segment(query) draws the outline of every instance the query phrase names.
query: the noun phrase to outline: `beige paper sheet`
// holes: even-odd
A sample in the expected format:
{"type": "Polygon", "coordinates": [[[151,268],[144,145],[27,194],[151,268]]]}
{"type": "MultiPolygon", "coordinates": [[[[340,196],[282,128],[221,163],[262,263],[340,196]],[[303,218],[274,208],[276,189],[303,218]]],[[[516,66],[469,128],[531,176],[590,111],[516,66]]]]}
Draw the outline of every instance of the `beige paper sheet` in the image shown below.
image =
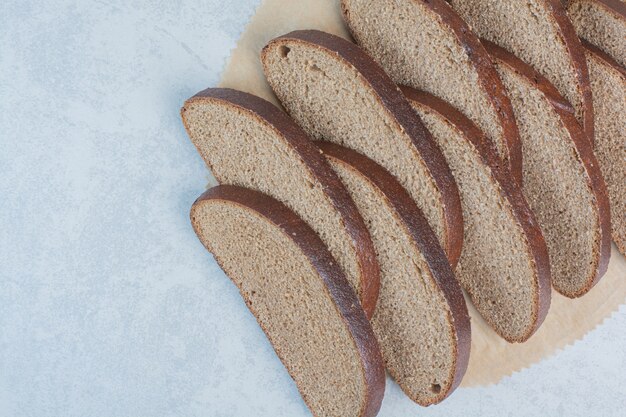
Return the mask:
{"type": "MultiPolygon", "coordinates": [[[[462,386],[476,386],[496,383],[504,377],[533,364],[581,338],[608,317],[626,300],[626,261],[613,244],[611,261],[607,273],[597,286],[581,299],[571,300],[553,292],[551,309],[542,327],[525,344],[509,344],[497,336],[486,324],[470,305],[472,321],[472,343],[470,361],[462,386]]],[[[326,31],[349,39],[348,33],[342,22],[338,0],[265,0],[259,7],[239,41],[222,76],[220,86],[234,88],[258,95],[277,103],[265,80],[259,58],[260,51],[267,42],[273,38],[297,29],[317,29],[326,31]]]]}

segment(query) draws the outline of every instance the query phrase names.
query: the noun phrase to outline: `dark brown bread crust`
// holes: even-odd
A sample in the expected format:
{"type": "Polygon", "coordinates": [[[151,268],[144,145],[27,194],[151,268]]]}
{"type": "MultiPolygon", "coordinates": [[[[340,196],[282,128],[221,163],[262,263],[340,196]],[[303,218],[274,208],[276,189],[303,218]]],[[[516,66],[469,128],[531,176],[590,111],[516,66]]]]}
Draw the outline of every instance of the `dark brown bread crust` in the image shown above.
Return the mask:
{"type": "MultiPolygon", "coordinates": [[[[588,1],[596,3],[604,8],[615,16],[620,19],[626,19],[626,3],[619,0],[586,0],[588,1]]],[[[572,1],[570,0],[563,0],[563,4],[566,9],[572,1]]]]}
{"type": "MultiPolygon", "coordinates": [[[[343,272],[317,234],[297,215],[282,203],[260,192],[236,186],[221,185],[209,189],[196,200],[194,206],[212,200],[221,200],[250,210],[263,217],[273,224],[298,246],[322,278],[359,351],[367,390],[365,404],[362,405],[360,417],[374,417],[380,409],[385,387],[385,374],[383,362],[378,343],[368,320],[343,272]]],[[[257,318],[257,315],[252,305],[246,300],[248,307],[257,318]]],[[[284,362],[280,352],[276,350],[277,356],[284,362]]],[[[196,226],[192,210],[192,225],[196,226]]],[[[203,241],[208,250],[212,249],[203,241]]],[[[220,260],[216,257],[217,262],[222,266],[220,260]]],[[[264,332],[269,336],[265,328],[264,332]]]]}
{"type": "MultiPolygon", "coordinates": [[[[615,18],[623,20],[626,24],[626,3],[619,0],[587,0],[587,2],[593,2],[604,8],[606,11],[615,16],[615,18]]],[[[613,58],[610,53],[605,51],[602,45],[595,45],[583,38],[579,38],[583,48],[591,51],[606,61],[611,63],[611,65],[616,64],[622,73],[624,68],[624,67],[613,58]],[[596,51],[603,52],[600,54],[596,52],[596,51]]],[[[571,1],[564,0],[563,3],[566,10],[571,2],[571,1]]]]}
{"type": "MultiPolygon", "coordinates": [[[[412,0],[418,1],[429,7],[434,12],[441,17],[442,21],[451,29],[459,42],[467,52],[469,58],[479,75],[478,79],[492,101],[500,120],[509,154],[508,167],[517,181],[521,183],[522,173],[522,151],[519,133],[515,119],[512,105],[505,91],[504,86],[487,53],[482,46],[479,40],[473,33],[466,23],[445,0],[412,0]]],[[[353,30],[350,20],[350,15],[343,0],[342,1],[342,10],[345,21],[353,37],[360,44],[358,33],[353,30]]]]}
{"type": "Polygon", "coordinates": [[[626,5],[623,1],[617,0],[595,0],[597,1],[608,9],[621,17],[626,18],[626,5]]]}
{"type": "MultiPolygon", "coordinates": [[[[578,81],[578,88],[583,101],[583,126],[589,140],[593,141],[594,135],[594,115],[591,88],[588,69],[584,55],[576,32],[568,16],[564,6],[560,0],[544,0],[550,11],[563,37],[563,41],[575,67],[576,77],[578,81]]],[[[444,0],[448,2],[451,0],[444,0]]]]}
{"type": "MultiPolygon", "coordinates": [[[[351,149],[327,142],[315,142],[327,156],[341,161],[353,168],[375,185],[393,207],[405,229],[412,238],[423,255],[439,288],[442,292],[450,308],[451,316],[449,320],[452,324],[455,332],[454,337],[456,342],[454,367],[455,372],[451,379],[451,385],[447,391],[442,391],[435,401],[425,405],[437,403],[449,396],[460,383],[466,371],[468,363],[471,343],[471,330],[468,312],[461,288],[455,277],[447,258],[434,233],[420,209],[397,179],[384,168],[369,158],[351,149]]],[[[416,403],[418,399],[412,398],[416,403]]]]}
{"type": "Polygon", "coordinates": [[[550,8],[556,23],[560,29],[565,45],[574,64],[578,81],[578,87],[582,97],[584,110],[583,123],[583,127],[589,141],[593,143],[595,131],[594,128],[594,112],[591,85],[588,68],[585,55],[580,40],[572,23],[567,14],[566,8],[563,5],[560,0],[544,0],[550,8]]]}
{"type": "Polygon", "coordinates": [[[348,64],[356,69],[372,87],[381,103],[398,122],[411,139],[414,146],[423,159],[437,187],[441,193],[446,225],[447,246],[446,251],[451,264],[455,267],[461,253],[463,237],[463,227],[462,212],[459,193],[456,183],[441,151],[432,138],[429,132],[394,83],[378,64],[356,45],[342,38],[324,32],[313,30],[305,30],[292,32],[271,41],[263,50],[262,55],[266,54],[268,49],[278,43],[298,42],[322,49],[329,53],[338,56],[348,64]]]}
{"type": "Polygon", "coordinates": [[[626,3],[619,0],[592,0],[600,5],[619,18],[623,18],[626,19],[626,3]]]}
{"type": "Polygon", "coordinates": [[[525,78],[539,90],[549,101],[558,115],[572,140],[572,145],[587,175],[587,184],[593,194],[598,210],[599,229],[600,237],[595,273],[589,277],[585,286],[575,293],[562,295],[573,298],[586,294],[600,279],[607,272],[611,249],[611,223],[608,191],[598,163],[593,151],[591,143],[575,117],[570,104],[561,96],[556,88],[545,78],[530,66],[506,50],[488,41],[482,41],[492,57],[505,64],[518,74],[525,78]]]}
{"type": "MultiPolygon", "coordinates": [[[[584,48],[591,54],[596,58],[603,62],[606,65],[619,73],[626,82],[626,69],[622,66],[610,55],[603,50],[587,41],[581,40],[584,48]]],[[[619,251],[622,255],[626,256],[626,245],[623,241],[623,239],[618,239],[616,235],[614,239],[619,251]]]]}
{"type": "Polygon", "coordinates": [[[610,55],[595,45],[583,39],[581,39],[582,44],[584,49],[603,61],[608,65],[612,67],[626,78],[626,69],[622,66],[610,55]]]}
{"type": "MultiPolygon", "coordinates": [[[[216,100],[228,105],[235,106],[275,130],[296,152],[315,178],[320,182],[326,194],[341,216],[345,227],[352,239],[352,244],[358,256],[362,289],[361,304],[368,318],[372,317],[377,302],[380,285],[380,271],[373,243],[366,226],[355,204],[340,179],[303,130],[291,119],[285,113],[269,102],[259,97],[232,89],[210,88],[200,92],[188,100],[185,104],[198,100],[216,100]]],[[[185,115],[186,110],[184,106],[181,110],[182,119],[187,129],[187,123],[185,115]]],[[[212,172],[216,171],[209,165],[212,172]]]]}
{"type": "MultiPolygon", "coordinates": [[[[597,3],[618,17],[622,18],[626,18],[626,3],[619,0],[587,0],[597,3]]],[[[573,1],[569,0],[563,0],[564,7],[567,7],[573,1]]]]}
{"type": "MultiPolygon", "coordinates": [[[[503,193],[502,197],[508,201],[519,226],[525,234],[530,251],[530,255],[533,259],[536,271],[536,300],[533,312],[534,324],[523,338],[519,340],[507,340],[511,342],[522,342],[527,340],[542,324],[548,312],[551,301],[551,282],[548,250],[543,235],[525,198],[518,184],[510,176],[508,170],[503,166],[494,146],[474,123],[459,111],[443,100],[428,93],[408,87],[402,86],[402,91],[410,101],[426,106],[442,116],[458,129],[477,151],[480,155],[484,164],[490,168],[493,183],[498,183],[503,193]]],[[[497,328],[490,322],[489,324],[495,329],[497,328]]]]}

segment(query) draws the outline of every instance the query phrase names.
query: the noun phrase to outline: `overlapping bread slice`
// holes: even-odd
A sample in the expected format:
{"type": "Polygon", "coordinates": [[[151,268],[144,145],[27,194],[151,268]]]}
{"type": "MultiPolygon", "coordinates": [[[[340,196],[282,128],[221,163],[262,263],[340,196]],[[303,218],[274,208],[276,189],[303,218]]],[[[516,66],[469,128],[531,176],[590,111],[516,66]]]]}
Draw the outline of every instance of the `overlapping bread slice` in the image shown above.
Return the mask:
{"type": "Polygon", "coordinates": [[[371,321],[374,332],[379,342],[386,368],[404,391],[414,401],[425,406],[442,401],[459,385],[467,367],[470,345],[470,323],[463,294],[445,254],[420,210],[407,192],[391,174],[375,162],[351,149],[327,142],[317,143],[351,194],[370,230],[381,268],[381,287],[377,307],[371,321]]]}
{"type": "Polygon", "coordinates": [[[226,185],[209,189],[194,204],[191,210],[191,220],[197,235],[237,287],[285,366],[297,385],[304,400],[315,416],[335,416],[374,417],[379,410],[384,393],[385,375],[379,348],[371,327],[357,299],[341,269],[319,237],[303,220],[281,203],[259,192],[239,187],[226,185]]]}
{"type": "Polygon", "coordinates": [[[351,148],[367,156],[383,166],[399,179],[425,215],[454,266],[459,255],[462,241],[462,215],[457,187],[441,153],[428,132],[394,83],[374,61],[355,45],[341,38],[319,31],[296,31],[273,40],[263,50],[262,57],[265,73],[269,83],[287,111],[311,137],[351,148]]]}
{"type": "Polygon", "coordinates": [[[184,124],[192,141],[216,178],[220,183],[237,185],[261,191],[284,203],[306,221],[319,235],[339,263],[356,292],[368,317],[373,314],[379,289],[379,270],[372,242],[364,222],[349,194],[335,173],[317,148],[300,128],[282,111],[270,103],[256,96],[230,89],[207,89],[186,101],[181,111],[184,124]]]}
{"type": "Polygon", "coordinates": [[[567,11],[579,37],[595,45],[613,57],[622,67],[626,67],[626,5],[623,1],[617,0],[568,0],[567,11]]]}
{"type": "Polygon", "coordinates": [[[626,70],[601,49],[583,41],[588,62],[594,99],[596,122],[594,150],[607,185],[611,209],[612,236],[620,252],[626,256],[626,70]]]}
{"type": "Polygon", "coordinates": [[[577,120],[582,124],[588,137],[593,137],[593,106],[587,66],[581,44],[560,0],[447,0],[479,37],[495,43],[513,53],[525,62],[533,67],[553,84],[557,89],[574,107],[577,120]]]}
{"type": "Polygon", "coordinates": [[[548,254],[543,236],[519,187],[502,164],[493,146],[480,129],[459,111],[444,101],[430,94],[407,87],[401,88],[440,146],[454,174],[460,190],[464,217],[465,235],[462,254],[456,269],[456,276],[469,295],[477,309],[494,330],[509,342],[522,342],[528,339],[541,324],[546,316],[550,303],[550,278],[548,254]]]}
{"type": "Polygon", "coordinates": [[[494,144],[502,160],[506,162],[517,180],[521,180],[521,152],[518,133],[511,105],[496,72],[480,42],[467,25],[444,0],[341,0],[344,18],[354,38],[387,72],[395,82],[428,92],[447,101],[478,125],[494,144]]]}
{"type": "Polygon", "coordinates": [[[552,284],[557,291],[569,297],[577,297],[586,293],[606,272],[610,255],[610,216],[608,196],[600,168],[593,152],[591,143],[576,120],[571,106],[546,79],[531,67],[504,49],[485,40],[485,47],[490,53],[505,85],[513,105],[522,140],[523,156],[523,191],[542,229],[550,253],[552,284]]]}

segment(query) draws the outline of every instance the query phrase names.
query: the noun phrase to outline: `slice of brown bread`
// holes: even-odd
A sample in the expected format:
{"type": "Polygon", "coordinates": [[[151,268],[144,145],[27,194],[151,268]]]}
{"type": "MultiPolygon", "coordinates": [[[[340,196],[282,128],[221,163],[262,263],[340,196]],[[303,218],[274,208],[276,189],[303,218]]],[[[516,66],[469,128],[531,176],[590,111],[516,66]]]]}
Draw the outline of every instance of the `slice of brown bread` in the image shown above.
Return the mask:
{"type": "Polygon", "coordinates": [[[560,0],[447,0],[479,37],[495,43],[511,52],[533,67],[553,84],[558,90],[575,108],[578,121],[582,124],[589,138],[593,138],[593,106],[587,66],[581,44],[560,0]]]}
{"type": "Polygon", "coordinates": [[[381,288],[376,311],[370,323],[379,342],[386,368],[403,390],[413,401],[425,406],[442,401],[458,386],[467,368],[470,346],[470,322],[463,294],[444,252],[421,211],[395,177],[375,162],[351,149],[327,142],[317,143],[348,189],[368,225],[376,250],[381,269],[381,288]]]}
{"type": "Polygon", "coordinates": [[[521,180],[521,152],[518,133],[511,105],[497,74],[480,42],[467,25],[444,0],[342,0],[342,8],[345,21],[358,44],[374,57],[397,83],[431,93],[449,102],[477,124],[494,144],[500,157],[508,164],[516,179],[521,180]]]}
{"type": "Polygon", "coordinates": [[[625,68],[626,64],[626,4],[617,0],[570,0],[567,9],[570,18],[574,26],[579,37],[595,45],[610,55],[625,68]]]}
{"type": "Polygon", "coordinates": [[[583,42],[589,66],[593,93],[596,119],[596,132],[594,150],[607,185],[611,209],[612,236],[620,252],[626,256],[626,69],[601,50],[587,42],[583,42]]]}
{"type": "Polygon", "coordinates": [[[509,52],[491,42],[484,41],[485,46],[492,57],[512,101],[522,140],[523,158],[523,191],[542,229],[549,250],[553,288],[569,297],[577,297],[587,293],[606,272],[610,255],[610,221],[609,202],[605,184],[590,142],[574,116],[574,110],[550,82],[531,67],[509,52]]]}
{"type": "Polygon", "coordinates": [[[464,214],[465,236],[462,253],[456,271],[456,276],[469,295],[477,309],[496,332],[509,342],[522,342],[528,339],[542,323],[548,311],[551,297],[549,260],[544,238],[518,185],[502,165],[492,144],[478,127],[460,112],[444,101],[430,94],[407,87],[402,87],[408,99],[422,118],[441,148],[454,174],[460,189],[464,214]]]}
{"type": "Polygon", "coordinates": [[[296,31],[271,41],[263,50],[262,59],[266,76],[275,93],[292,117],[314,138],[339,144],[356,150],[374,160],[396,176],[418,204],[441,242],[452,264],[456,264],[461,249],[462,237],[462,214],[457,187],[441,153],[428,132],[394,83],[374,61],[355,45],[341,38],[319,31],[296,31]]]}
{"type": "Polygon", "coordinates": [[[373,314],[379,289],[379,270],[372,242],[364,222],[349,194],[324,157],[303,131],[282,111],[270,103],[256,96],[230,89],[207,89],[186,101],[181,111],[184,124],[192,141],[216,178],[220,183],[237,185],[261,191],[284,203],[306,221],[319,235],[343,269],[356,292],[368,317],[373,314]]]}
{"type": "Polygon", "coordinates": [[[281,203],[259,192],[235,186],[217,186],[204,193],[194,204],[191,210],[191,221],[198,237],[237,287],[299,389],[304,400],[315,416],[360,417],[375,416],[380,408],[385,386],[385,375],[380,351],[371,327],[341,269],[319,237],[303,220],[281,203]]]}

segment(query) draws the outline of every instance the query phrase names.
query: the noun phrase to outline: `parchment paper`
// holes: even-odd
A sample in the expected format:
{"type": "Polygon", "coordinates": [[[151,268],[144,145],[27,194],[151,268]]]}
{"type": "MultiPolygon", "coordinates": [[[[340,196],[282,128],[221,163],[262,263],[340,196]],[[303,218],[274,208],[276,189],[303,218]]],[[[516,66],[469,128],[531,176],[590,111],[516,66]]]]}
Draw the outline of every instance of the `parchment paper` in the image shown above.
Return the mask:
{"type": "MultiPolygon", "coordinates": [[[[472,322],[472,343],[470,361],[462,386],[476,386],[496,383],[502,378],[533,364],[581,338],[608,317],[626,300],[626,261],[613,245],[610,265],[607,274],[586,296],[575,300],[568,299],[554,292],[550,311],[542,327],[525,344],[509,344],[495,334],[481,318],[471,305],[469,305],[472,322]]],[[[341,18],[338,0],[265,0],[258,8],[234,50],[221,79],[220,86],[234,88],[258,95],[278,104],[265,80],[259,58],[260,50],[271,39],[297,29],[320,29],[350,39],[341,18]]]]}

